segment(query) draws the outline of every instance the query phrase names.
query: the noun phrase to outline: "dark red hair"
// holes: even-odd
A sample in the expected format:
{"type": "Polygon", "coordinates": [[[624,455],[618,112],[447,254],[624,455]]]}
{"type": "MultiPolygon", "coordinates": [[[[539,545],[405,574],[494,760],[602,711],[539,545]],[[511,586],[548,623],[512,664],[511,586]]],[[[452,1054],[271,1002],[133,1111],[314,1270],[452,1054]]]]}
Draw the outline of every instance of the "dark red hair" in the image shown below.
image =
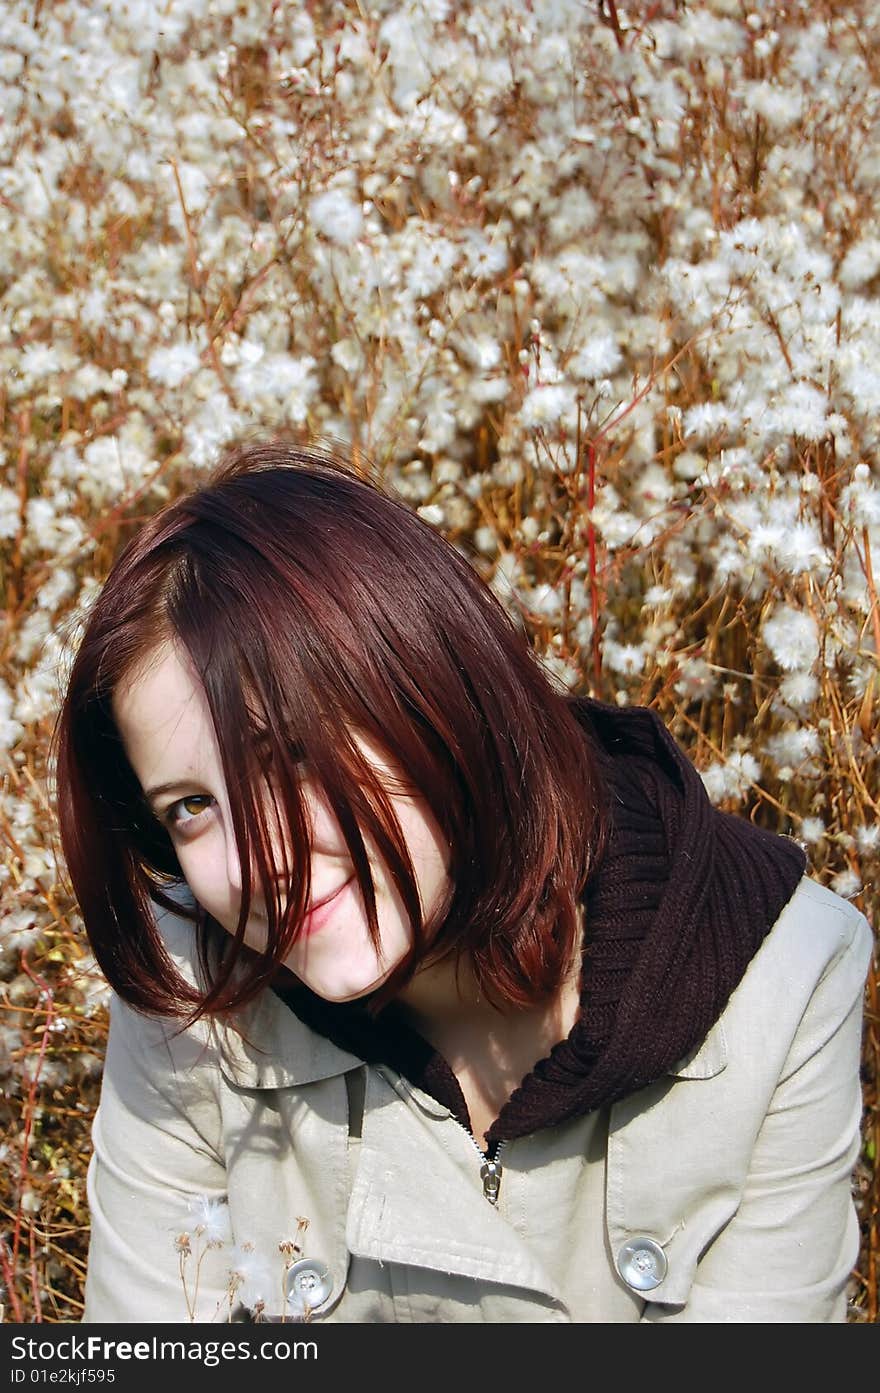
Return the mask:
{"type": "Polygon", "coordinates": [[[272,443],[245,447],[230,456],[207,484],[167,507],[143,527],[115,564],[86,622],[56,731],[60,832],[67,867],[97,961],[116,992],[138,1009],[175,1016],[222,1012],[243,1004],[279,975],[310,896],[308,823],[298,787],[297,764],[304,757],[333,809],[351,853],[375,942],[378,936],[374,890],[361,828],[373,839],[413,920],[414,950],[373,1001],[384,1005],[412,974],[426,952],[467,954],[484,993],[501,1006],[524,1006],[547,998],[559,985],[577,946],[577,900],[598,852],[602,833],[600,789],[591,749],[569,699],[553,689],[518,628],[467,560],[404,503],[327,451],[272,443]],[[219,743],[245,885],[237,935],[226,935],[200,908],[193,911],[205,964],[209,944],[224,945],[214,957],[209,990],[200,993],[175,970],[156,925],[153,901],[181,912],[173,891],[183,877],[170,839],[146,805],[113,720],[112,697],[120,682],[170,638],[187,652],[203,684],[219,743]],[[391,805],[350,735],[359,730],[389,755],[425,799],[450,848],[451,895],[427,935],[411,863],[391,805]],[[289,903],[280,903],[267,849],[272,836],[254,789],[268,753],[291,860],[289,903]],[[267,948],[259,953],[242,943],[252,885],[252,866],[270,915],[267,948]]]}

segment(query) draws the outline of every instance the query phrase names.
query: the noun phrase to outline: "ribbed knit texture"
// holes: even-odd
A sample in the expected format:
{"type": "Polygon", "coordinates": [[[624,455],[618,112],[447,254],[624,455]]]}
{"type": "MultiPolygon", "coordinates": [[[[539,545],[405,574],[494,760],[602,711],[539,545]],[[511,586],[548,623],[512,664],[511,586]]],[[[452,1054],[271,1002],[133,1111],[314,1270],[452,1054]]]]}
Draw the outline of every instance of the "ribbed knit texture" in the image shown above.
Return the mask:
{"type": "MultiPolygon", "coordinates": [[[[610,833],[605,855],[587,884],[580,1015],[569,1035],[532,1069],[510,1098],[486,1135],[488,1145],[519,1137],[618,1100],[659,1078],[702,1043],[805,871],[805,854],[794,842],[713,809],[697,772],[653,712],[643,708],[620,709],[582,698],[571,698],[573,709],[596,750],[610,805],[610,833]]],[[[299,987],[280,994],[307,1024],[370,1063],[386,1062],[449,1109],[468,1128],[470,1124],[464,1097],[449,1064],[420,1036],[393,1016],[393,1006],[374,1022],[359,1004],[336,1006],[299,987]]]]}

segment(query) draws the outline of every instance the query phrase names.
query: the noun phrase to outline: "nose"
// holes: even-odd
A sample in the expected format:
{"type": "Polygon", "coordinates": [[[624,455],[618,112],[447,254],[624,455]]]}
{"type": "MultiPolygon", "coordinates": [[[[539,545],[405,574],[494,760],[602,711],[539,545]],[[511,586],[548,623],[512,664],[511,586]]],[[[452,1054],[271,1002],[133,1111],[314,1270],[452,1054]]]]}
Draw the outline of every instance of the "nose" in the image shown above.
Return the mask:
{"type": "MultiPolygon", "coordinates": [[[[270,877],[272,883],[280,888],[282,901],[285,898],[290,879],[290,872],[286,865],[283,843],[279,832],[275,829],[270,837],[269,856],[274,873],[270,877]]],[[[230,826],[225,839],[225,854],[227,883],[233,893],[240,896],[243,888],[243,880],[241,860],[234,835],[230,826]]],[[[251,870],[251,896],[256,899],[260,894],[259,870],[256,860],[256,849],[253,848],[251,870]]]]}

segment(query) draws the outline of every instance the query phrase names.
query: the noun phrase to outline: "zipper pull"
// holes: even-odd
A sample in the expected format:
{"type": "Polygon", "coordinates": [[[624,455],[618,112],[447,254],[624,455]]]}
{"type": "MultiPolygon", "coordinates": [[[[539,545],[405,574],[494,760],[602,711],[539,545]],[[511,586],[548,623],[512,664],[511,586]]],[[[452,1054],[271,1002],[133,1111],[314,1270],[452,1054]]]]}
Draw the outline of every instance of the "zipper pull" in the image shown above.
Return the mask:
{"type": "Polygon", "coordinates": [[[481,1167],[480,1173],[483,1184],[485,1198],[493,1205],[497,1205],[502,1173],[502,1167],[496,1152],[496,1160],[487,1159],[481,1167]]]}

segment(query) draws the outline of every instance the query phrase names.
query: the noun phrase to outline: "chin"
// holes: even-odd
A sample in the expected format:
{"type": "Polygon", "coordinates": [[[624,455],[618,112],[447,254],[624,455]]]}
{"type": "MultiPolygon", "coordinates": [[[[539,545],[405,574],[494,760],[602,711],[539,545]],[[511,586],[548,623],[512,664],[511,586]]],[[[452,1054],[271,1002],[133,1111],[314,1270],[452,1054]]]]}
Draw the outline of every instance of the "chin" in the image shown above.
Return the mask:
{"type": "Polygon", "coordinates": [[[335,980],[331,981],[317,979],[311,974],[297,974],[300,981],[314,993],[329,1003],[342,1004],[364,999],[379,989],[387,980],[398,964],[386,970],[361,979],[335,980]]]}

